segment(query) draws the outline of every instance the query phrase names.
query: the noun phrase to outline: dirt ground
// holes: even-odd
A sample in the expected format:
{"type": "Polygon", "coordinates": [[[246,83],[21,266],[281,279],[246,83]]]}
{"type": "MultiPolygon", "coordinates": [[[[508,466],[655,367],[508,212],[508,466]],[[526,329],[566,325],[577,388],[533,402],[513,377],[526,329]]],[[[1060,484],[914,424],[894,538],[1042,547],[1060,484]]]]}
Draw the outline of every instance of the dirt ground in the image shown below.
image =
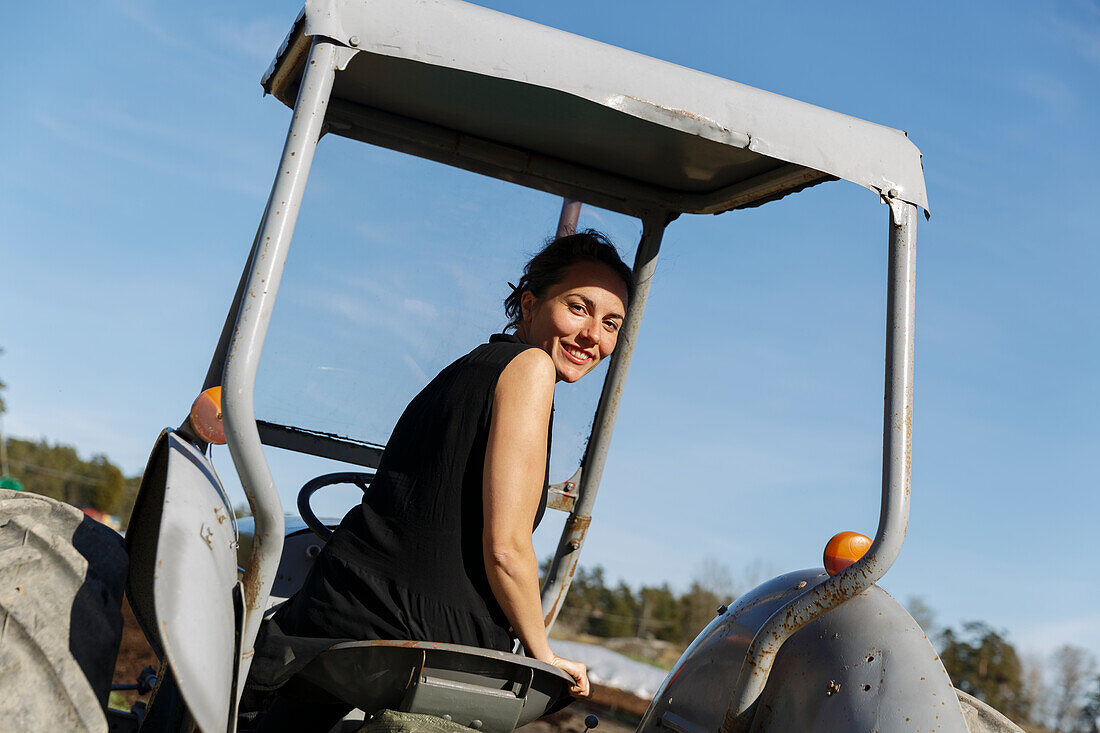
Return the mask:
{"type": "Polygon", "coordinates": [[[649,702],[628,692],[600,685],[593,685],[592,697],[585,701],[578,701],[563,710],[529,724],[519,729],[525,733],[583,733],[585,726],[584,722],[587,715],[594,714],[599,718],[598,729],[593,733],[629,733],[634,731],[649,702]]]}
{"type": "MultiPolygon", "coordinates": [[[[157,669],[158,661],[139,626],[128,601],[124,599],[123,608],[123,632],[113,680],[113,684],[135,684],[142,669],[147,666],[157,669]]],[[[136,691],[115,693],[115,700],[119,694],[125,698],[127,710],[139,697],[136,691]]]]}

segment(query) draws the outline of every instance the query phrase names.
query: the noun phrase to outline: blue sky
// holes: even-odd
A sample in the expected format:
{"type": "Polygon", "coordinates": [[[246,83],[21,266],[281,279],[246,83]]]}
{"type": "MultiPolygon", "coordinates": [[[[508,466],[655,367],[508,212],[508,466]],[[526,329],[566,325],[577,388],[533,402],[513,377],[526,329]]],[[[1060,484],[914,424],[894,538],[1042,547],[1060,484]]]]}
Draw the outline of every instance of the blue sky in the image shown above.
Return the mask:
{"type": "MultiPolygon", "coordinates": [[[[493,8],[906,131],[923,152],[933,218],[918,230],[918,319],[912,515],[907,545],[882,585],[899,597],[922,596],[944,624],[983,619],[1028,652],[1073,642],[1100,653],[1098,430],[1098,239],[1094,222],[1100,97],[1100,6],[1095,2],[850,4],[631,3],[526,3],[497,1],[493,8]]],[[[290,115],[284,105],[260,95],[259,79],[299,9],[295,2],[187,4],[110,1],[66,7],[22,3],[8,12],[0,120],[7,163],[0,179],[0,265],[6,305],[0,318],[0,375],[7,384],[7,433],[70,443],[139,472],[160,427],[179,423],[199,387],[266,197],[290,115]]],[[[756,561],[776,572],[817,565],[826,539],[844,528],[873,534],[878,512],[887,211],[872,194],[851,184],[834,182],[758,210],[678,220],[667,235],[583,563],[604,565],[611,578],[684,587],[708,557],[725,562],[737,576],[756,561]]],[[[503,286],[556,221],[558,203],[550,197],[337,139],[321,144],[261,371],[261,408],[375,438],[424,379],[503,322],[496,310],[503,286]]],[[[554,478],[564,478],[594,385],[559,396],[554,478]]],[[[275,454],[276,478],[288,507],[299,483],[328,467],[275,454]]],[[[630,252],[638,231],[635,222],[587,208],[582,223],[606,229],[630,252]]],[[[322,510],[338,514],[354,495],[337,491],[323,498],[322,510]]],[[[548,553],[555,525],[540,531],[539,546],[548,553]]],[[[218,468],[228,482],[231,469],[223,451],[218,468]]]]}

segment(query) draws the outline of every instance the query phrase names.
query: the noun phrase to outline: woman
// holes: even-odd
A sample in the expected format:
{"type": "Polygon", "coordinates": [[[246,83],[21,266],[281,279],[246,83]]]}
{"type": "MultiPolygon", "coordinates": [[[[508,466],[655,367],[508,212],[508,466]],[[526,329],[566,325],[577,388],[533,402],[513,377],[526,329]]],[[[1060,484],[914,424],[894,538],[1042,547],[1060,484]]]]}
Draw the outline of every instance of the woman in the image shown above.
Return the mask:
{"type": "Polygon", "coordinates": [[[530,537],[545,509],[554,383],[577,381],[613,352],[633,287],[633,275],[606,238],[591,230],[554,240],[528,263],[519,284],[504,302],[510,334],[499,334],[447,367],[409,404],[393,431],[375,477],[361,505],[350,511],[316,560],[303,587],[274,616],[261,633],[249,682],[251,689],[280,691],[258,730],[302,729],[303,723],[323,731],[346,713],[346,706],[318,706],[324,694],[292,676],[319,652],[341,639],[406,639],[455,643],[509,651],[517,637],[530,657],[557,666],[574,678],[573,695],[587,696],[589,687],[585,665],[555,656],[549,645],[542,617],[537,562],[530,537]]]}

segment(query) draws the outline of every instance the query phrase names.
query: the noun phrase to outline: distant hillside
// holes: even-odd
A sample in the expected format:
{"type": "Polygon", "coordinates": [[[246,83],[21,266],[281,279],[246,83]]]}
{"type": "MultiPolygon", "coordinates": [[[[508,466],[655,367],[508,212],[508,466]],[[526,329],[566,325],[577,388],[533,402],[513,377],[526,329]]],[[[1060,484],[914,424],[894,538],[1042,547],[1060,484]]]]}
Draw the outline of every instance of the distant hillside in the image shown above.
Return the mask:
{"type": "Polygon", "coordinates": [[[79,507],[90,507],[120,517],[125,526],[140,484],[140,476],[127,478],[105,455],[97,454],[87,460],[81,459],[74,447],[60,444],[51,444],[47,441],[31,441],[10,437],[6,443],[10,473],[22,483],[26,491],[51,497],[79,507]]]}

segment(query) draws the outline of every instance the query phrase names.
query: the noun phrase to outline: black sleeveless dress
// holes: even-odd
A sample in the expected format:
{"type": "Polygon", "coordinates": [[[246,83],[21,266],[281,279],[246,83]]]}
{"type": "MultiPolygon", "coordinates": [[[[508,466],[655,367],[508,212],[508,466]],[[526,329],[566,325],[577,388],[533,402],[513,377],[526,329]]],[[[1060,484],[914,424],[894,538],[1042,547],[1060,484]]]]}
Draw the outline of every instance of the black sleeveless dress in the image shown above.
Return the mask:
{"type": "MultiPolygon", "coordinates": [[[[361,505],[351,509],[317,558],[302,588],[279,609],[260,631],[248,686],[260,690],[278,689],[320,652],[337,642],[349,640],[392,639],[446,642],[507,651],[514,645],[509,623],[492,592],[485,570],[482,549],[483,515],[482,480],[494,391],[500,375],[513,358],[530,347],[512,335],[498,334],[443,370],[407,407],[393,431],[377,471],[361,505]]],[[[534,524],[536,528],[546,509],[546,485],[534,524]]]]}

